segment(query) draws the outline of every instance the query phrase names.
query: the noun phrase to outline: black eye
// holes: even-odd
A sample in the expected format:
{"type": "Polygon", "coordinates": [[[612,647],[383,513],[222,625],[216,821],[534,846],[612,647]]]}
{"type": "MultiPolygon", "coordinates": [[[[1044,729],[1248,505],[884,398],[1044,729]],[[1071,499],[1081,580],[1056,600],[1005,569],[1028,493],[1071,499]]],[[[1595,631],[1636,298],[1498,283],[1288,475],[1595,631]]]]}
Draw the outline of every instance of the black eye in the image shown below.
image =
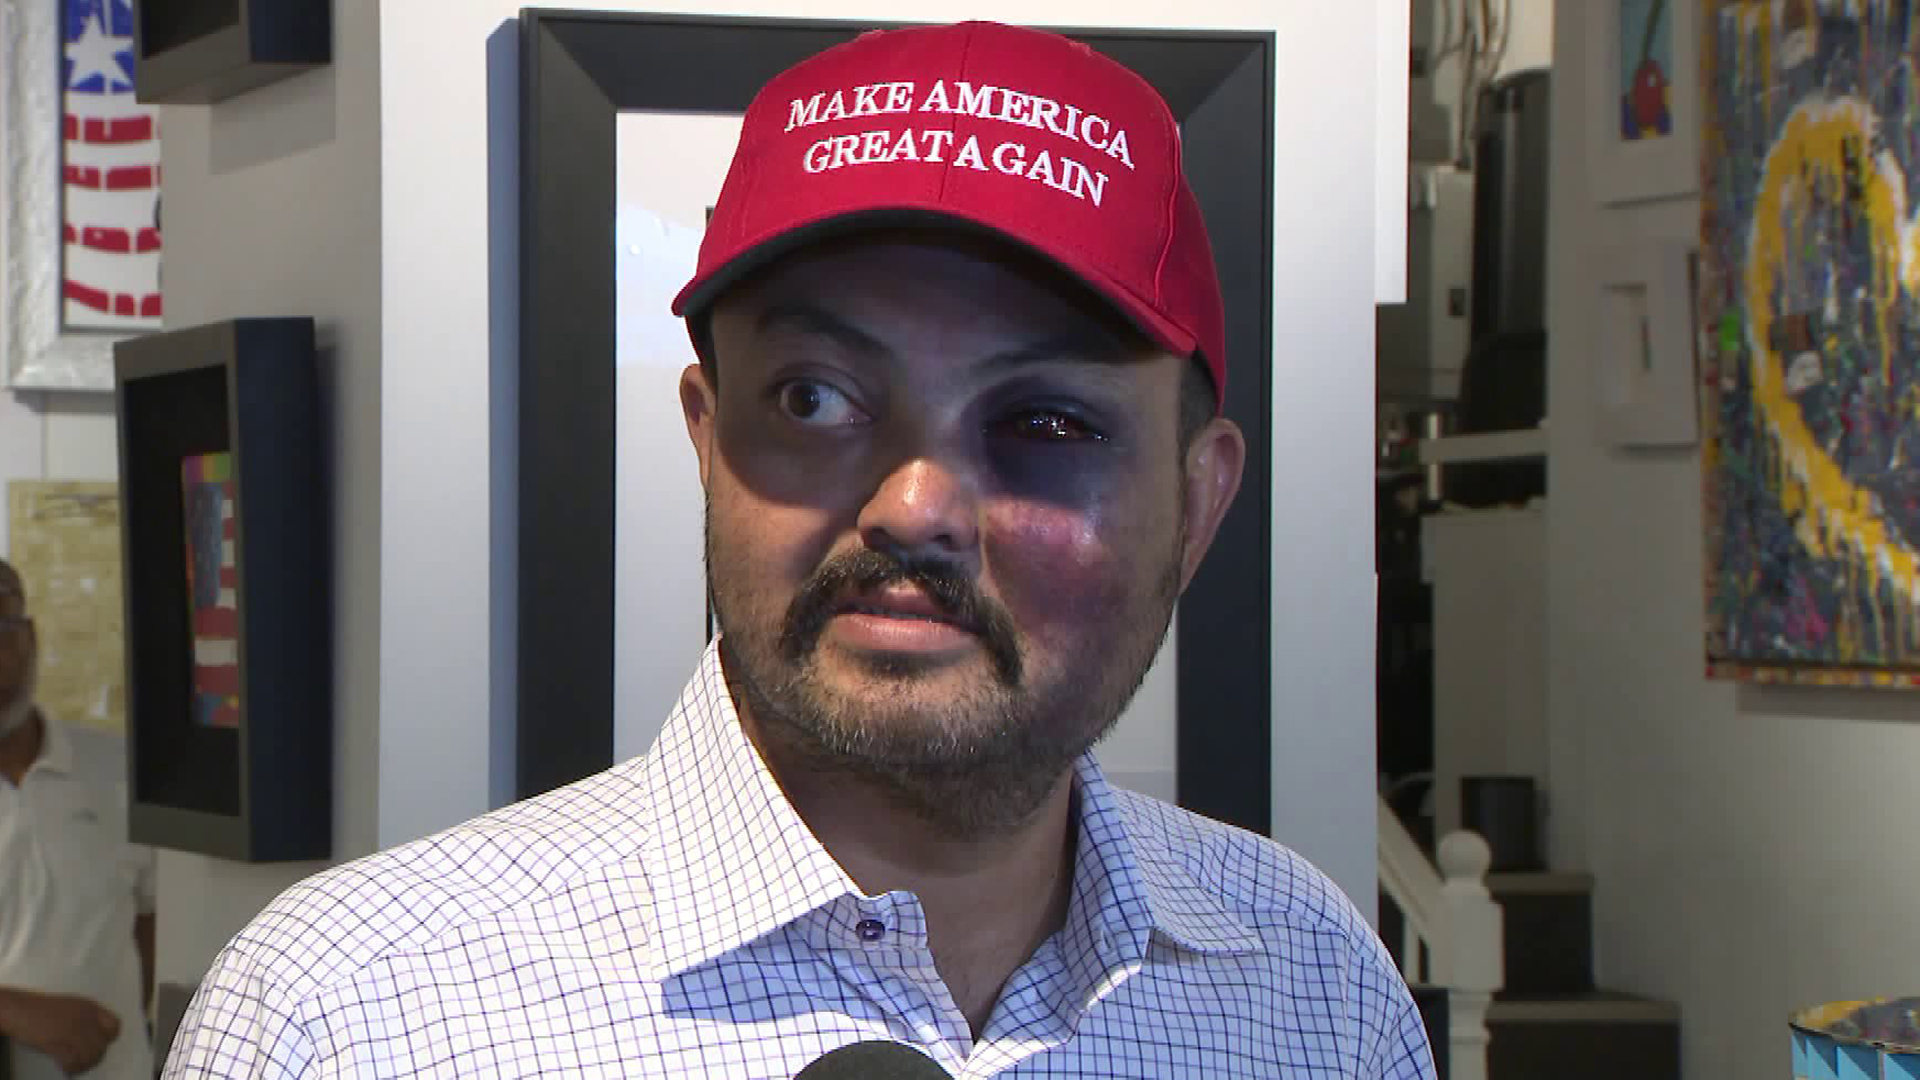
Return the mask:
{"type": "Polygon", "coordinates": [[[1049,442],[1099,440],[1105,437],[1075,415],[1057,410],[1038,409],[1021,412],[1012,416],[1000,426],[1003,433],[1024,439],[1049,442]]]}

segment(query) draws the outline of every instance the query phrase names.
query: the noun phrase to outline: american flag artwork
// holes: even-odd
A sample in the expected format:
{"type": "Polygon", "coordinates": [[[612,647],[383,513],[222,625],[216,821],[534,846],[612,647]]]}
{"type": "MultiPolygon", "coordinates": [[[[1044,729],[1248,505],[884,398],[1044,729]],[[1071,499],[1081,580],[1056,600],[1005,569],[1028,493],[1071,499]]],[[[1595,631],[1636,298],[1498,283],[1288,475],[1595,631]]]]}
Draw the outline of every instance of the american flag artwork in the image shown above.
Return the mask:
{"type": "Polygon", "coordinates": [[[231,728],[239,727],[239,692],[237,579],[235,557],[234,486],[231,453],[219,452],[185,457],[182,462],[188,586],[193,655],[193,715],[201,726],[231,728]]]}
{"type": "Polygon", "coordinates": [[[62,5],[62,183],[63,279],[62,321],[66,329],[129,332],[157,330],[161,327],[160,151],[158,109],[135,101],[133,15],[131,0],[51,0],[62,5]]]}

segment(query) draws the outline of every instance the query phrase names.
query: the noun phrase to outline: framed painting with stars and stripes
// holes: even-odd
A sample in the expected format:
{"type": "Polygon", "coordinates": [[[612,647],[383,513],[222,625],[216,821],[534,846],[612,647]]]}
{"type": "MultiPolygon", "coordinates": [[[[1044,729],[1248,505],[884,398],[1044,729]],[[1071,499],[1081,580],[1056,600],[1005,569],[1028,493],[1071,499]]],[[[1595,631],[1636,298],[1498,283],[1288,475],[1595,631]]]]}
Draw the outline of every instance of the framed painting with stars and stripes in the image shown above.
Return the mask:
{"type": "Polygon", "coordinates": [[[112,386],[111,344],[120,337],[159,330],[162,325],[159,110],[136,102],[134,92],[134,16],[130,0],[32,0],[5,8],[7,56],[0,57],[7,99],[0,145],[9,185],[4,236],[6,384],[20,389],[110,390],[112,386]]]}

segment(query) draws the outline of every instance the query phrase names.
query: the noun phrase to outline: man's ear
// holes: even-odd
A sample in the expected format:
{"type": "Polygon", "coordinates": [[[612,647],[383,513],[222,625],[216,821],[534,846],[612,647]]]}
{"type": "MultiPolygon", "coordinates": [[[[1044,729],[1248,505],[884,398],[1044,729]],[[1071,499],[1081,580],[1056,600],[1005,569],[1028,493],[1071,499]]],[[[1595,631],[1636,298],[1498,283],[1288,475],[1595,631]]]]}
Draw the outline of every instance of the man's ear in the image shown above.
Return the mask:
{"type": "Polygon", "coordinates": [[[1183,593],[1217,534],[1218,528],[1238,491],[1245,463],[1246,447],[1243,434],[1235,422],[1216,416],[1193,438],[1184,456],[1185,483],[1182,509],[1186,539],[1181,570],[1180,588],[1183,593]]]}
{"type": "Polygon", "coordinates": [[[705,369],[697,362],[683,370],[679,386],[683,413],[691,442],[698,458],[701,482],[704,489],[708,485],[717,431],[717,394],[705,369]]]}

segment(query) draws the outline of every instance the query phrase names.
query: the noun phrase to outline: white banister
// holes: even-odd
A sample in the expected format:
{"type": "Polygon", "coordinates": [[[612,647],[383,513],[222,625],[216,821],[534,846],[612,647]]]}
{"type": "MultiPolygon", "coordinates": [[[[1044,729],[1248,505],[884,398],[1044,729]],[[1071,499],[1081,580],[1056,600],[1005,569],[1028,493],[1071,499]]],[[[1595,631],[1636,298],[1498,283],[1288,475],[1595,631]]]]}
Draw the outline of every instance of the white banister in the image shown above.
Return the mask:
{"type": "Polygon", "coordinates": [[[1492,860],[1490,850],[1480,835],[1465,831],[1450,833],[1438,845],[1436,870],[1383,798],[1379,805],[1379,876],[1381,885],[1403,913],[1406,930],[1402,952],[1402,970],[1409,982],[1423,982],[1446,989],[1448,1001],[1449,1074],[1442,1080],[1487,1080],[1486,1056],[1489,1036],[1485,1021],[1493,992],[1501,987],[1504,964],[1501,909],[1486,887],[1485,876],[1492,860]],[[1425,971],[1419,957],[1424,942],[1426,954],[1425,971]]]}

